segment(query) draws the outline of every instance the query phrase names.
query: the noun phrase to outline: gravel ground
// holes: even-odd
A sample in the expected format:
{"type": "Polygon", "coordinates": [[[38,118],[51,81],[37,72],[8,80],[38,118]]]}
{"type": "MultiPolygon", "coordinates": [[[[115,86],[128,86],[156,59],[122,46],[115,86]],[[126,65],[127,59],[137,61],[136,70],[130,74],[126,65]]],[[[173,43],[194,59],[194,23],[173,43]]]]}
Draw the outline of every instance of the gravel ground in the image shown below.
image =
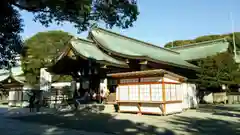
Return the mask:
{"type": "Polygon", "coordinates": [[[66,113],[52,114],[42,114],[26,116],[21,116],[13,118],[7,118],[2,115],[0,118],[0,128],[4,135],[68,135],[93,135],[110,134],[149,135],[155,135],[199,135],[240,135],[240,111],[233,109],[229,111],[225,109],[221,110],[214,109],[206,110],[198,109],[196,110],[189,110],[180,114],[178,114],[167,116],[154,116],[144,115],[140,116],[135,114],[114,113],[110,114],[106,113],[84,113],[86,112],[76,113],[70,112],[66,113]]]}

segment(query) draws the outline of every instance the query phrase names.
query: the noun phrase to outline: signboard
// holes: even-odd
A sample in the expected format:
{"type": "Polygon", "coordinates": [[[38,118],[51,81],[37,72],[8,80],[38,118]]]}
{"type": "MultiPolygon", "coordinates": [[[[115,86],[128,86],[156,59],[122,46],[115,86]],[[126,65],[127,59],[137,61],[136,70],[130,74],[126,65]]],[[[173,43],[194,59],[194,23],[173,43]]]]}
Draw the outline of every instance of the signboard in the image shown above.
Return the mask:
{"type": "Polygon", "coordinates": [[[139,82],[139,79],[137,78],[133,79],[122,79],[120,80],[120,84],[126,84],[131,83],[135,83],[139,82]]]}
{"type": "Polygon", "coordinates": [[[161,82],[162,81],[162,77],[148,77],[144,78],[140,78],[140,82],[161,82]]]}
{"type": "Polygon", "coordinates": [[[51,83],[52,79],[51,77],[52,77],[50,73],[46,71],[46,68],[41,68],[40,71],[40,90],[47,91],[49,91],[51,87],[51,83]]]}

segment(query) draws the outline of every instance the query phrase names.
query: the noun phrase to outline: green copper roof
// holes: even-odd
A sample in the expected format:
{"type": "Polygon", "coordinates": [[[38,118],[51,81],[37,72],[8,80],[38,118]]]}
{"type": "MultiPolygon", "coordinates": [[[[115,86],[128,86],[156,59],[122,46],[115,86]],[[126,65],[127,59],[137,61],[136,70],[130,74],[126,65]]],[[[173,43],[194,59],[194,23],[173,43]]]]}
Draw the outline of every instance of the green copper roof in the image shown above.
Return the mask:
{"type": "Polygon", "coordinates": [[[4,69],[0,69],[0,82],[8,78],[10,74],[10,72],[9,71],[4,69]]]}
{"type": "Polygon", "coordinates": [[[15,76],[19,76],[23,74],[24,72],[22,70],[21,66],[19,66],[11,68],[12,75],[15,76]]]}
{"type": "Polygon", "coordinates": [[[163,48],[141,41],[134,39],[109,31],[99,28],[93,28],[90,33],[90,36],[92,36],[93,40],[98,43],[99,46],[104,49],[115,54],[117,54],[120,56],[132,58],[140,58],[145,59],[150,61],[154,61],[168,64],[180,67],[192,68],[196,68],[198,67],[194,65],[187,62],[181,58],[179,53],[163,48]]]}
{"type": "Polygon", "coordinates": [[[11,68],[11,71],[4,69],[0,69],[0,82],[1,82],[9,78],[10,77],[14,78],[15,80],[21,83],[24,83],[25,79],[25,78],[26,77],[22,76],[23,72],[21,66],[19,66],[11,68]]]}
{"type": "Polygon", "coordinates": [[[228,50],[229,44],[225,39],[218,39],[220,40],[216,40],[210,41],[202,42],[194,44],[186,45],[178,47],[170,48],[172,50],[180,53],[180,56],[185,60],[194,60],[209,57],[207,56],[212,56],[218,54],[216,53],[226,52],[228,50]]]}
{"type": "Polygon", "coordinates": [[[77,38],[72,38],[70,42],[72,47],[74,50],[76,52],[82,57],[86,59],[92,59],[104,64],[108,65],[115,65],[119,67],[128,67],[128,65],[126,63],[115,59],[101,51],[93,42],[88,40],[77,38]]]}

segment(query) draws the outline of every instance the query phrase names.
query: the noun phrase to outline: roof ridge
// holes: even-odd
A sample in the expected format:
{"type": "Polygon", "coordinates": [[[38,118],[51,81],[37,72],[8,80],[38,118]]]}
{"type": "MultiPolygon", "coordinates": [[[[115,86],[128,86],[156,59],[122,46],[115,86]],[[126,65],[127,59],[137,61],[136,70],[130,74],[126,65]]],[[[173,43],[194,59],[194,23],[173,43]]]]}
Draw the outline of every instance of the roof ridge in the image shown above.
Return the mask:
{"type": "Polygon", "coordinates": [[[181,49],[193,47],[199,46],[199,44],[202,44],[202,46],[207,45],[205,44],[210,45],[206,43],[211,43],[223,41],[226,42],[227,41],[226,38],[220,38],[218,39],[212,40],[199,42],[190,44],[182,45],[183,46],[178,46],[170,48],[169,47],[170,50],[181,49]]]}
{"type": "Polygon", "coordinates": [[[83,38],[77,37],[73,37],[70,41],[70,42],[73,41],[77,41],[75,40],[88,44],[89,45],[96,46],[97,48],[97,46],[93,40],[83,38]]]}
{"type": "Polygon", "coordinates": [[[55,59],[57,59],[57,61],[63,57],[68,49],[69,49],[70,46],[72,46],[71,42],[73,41],[77,41],[75,40],[83,42],[93,45],[94,45],[94,42],[92,40],[81,38],[76,36],[72,36],[68,41],[67,44],[69,45],[66,45],[58,56],[57,55],[55,59]]]}
{"type": "Polygon", "coordinates": [[[110,30],[104,29],[99,27],[95,27],[93,28],[92,29],[92,30],[97,29],[95,30],[99,30],[110,33],[117,36],[120,36],[129,40],[134,40],[132,41],[138,42],[142,44],[147,45],[151,47],[153,47],[166,51],[176,54],[181,54],[177,52],[172,50],[161,47],[148,42],[142,41],[138,39],[126,36],[116,32],[114,32],[110,30]]]}
{"type": "Polygon", "coordinates": [[[94,41],[88,39],[77,37],[73,37],[70,41],[78,40],[84,42],[91,44],[95,45],[94,44],[94,41]]]}

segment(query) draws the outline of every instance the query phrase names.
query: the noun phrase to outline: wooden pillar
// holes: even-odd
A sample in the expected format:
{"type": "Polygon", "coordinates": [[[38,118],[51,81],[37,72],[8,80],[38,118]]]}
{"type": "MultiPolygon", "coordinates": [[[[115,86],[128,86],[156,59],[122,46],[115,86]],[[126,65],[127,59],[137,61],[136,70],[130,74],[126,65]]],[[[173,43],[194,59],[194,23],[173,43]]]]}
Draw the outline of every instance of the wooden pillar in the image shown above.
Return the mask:
{"type": "Polygon", "coordinates": [[[97,80],[96,78],[96,85],[97,83],[96,87],[97,93],[98,97],[97,95],[99,103],[101,102],[101,98],[100,93],[101,95],[100,85],[101,81],[100,76],[97,80]]]}
{"type": "Polygon", "coordinates": [[[163,109],[162,108],[163,111],[163,115],[166,115],[166,92],[165,88],[164,77],[162,77],[162,91],[163,103],[163,107],[162,105],[163,109]]]}
{"type": "Polygon", "coordinates": [[[127,85],[128,89],[128,100],[130,100],[130,89],[129,85],[127,85]]]}
{"type": "MultiPolygon", "coordinates": [[[[138,99],[140,102],[140,85],[138,83],[138,99]]],[[[138,82],[141,82],[141,78],[139,78],[138,82]]]]}
{"type": "MultiPolygon", "coordinates": [[[[101,92],[103,92],[104,93],[107,88],[107,78],[102,78],[100,81],[99,86],[100,90],[99,88],[100,97],[101,97],[101,92]]],[[[105,96],[104,99],[103,100],[107,100],[105,98],[106,98],[105,96]]],[[[101,100],[102,99],[100,99],[100,100],[101,100]]],[[[102,102],[103,102],[104,101],[102,101],[102,102]]]]}
{"type": "Polygon", "coordinates": [[[58,89],[56,89],[55,94],[55,101],[54,108],[58,107],[57,106],[57,99],[58,93],[58,89]]]}
{"type": "Polygon", "coordinates": [[[120,87],[119,89],[120,83],[120,79],[118,79],[117,82],[118,92],[117,90],[118,94],[118,100],[120,100],[120,87]]]}
{"type": "Polygon", "coordinates": [[[23,90],[21,90],[21,107],[23,107],[23,90]]]}
{"type": "MultiPolygon", "coordinates": [[[[138,115],[142,115],[141,106],[142,104],[140,102],[140,93],[141,95],[140,90],[140,85],[138,84],[138,98],[139,102],[137,106],[139,111],[138,114],[138,115]]],[[[141,78],[138,78],[138,83],[140,83],[141,82],[141,78]]]]}
{"type": "Polygon", "coordinates": [[[117,106],[118,106],[116,110],[117,112],[121,112],[120,107],[120,103],[118,102],[120,99],[120,87],[119,89],[120,83],[120,79],[118,79],[117,82],[117,89],[116,87],[117,91],[116,92],[118,93],[117,97],[118,95],[117,102],[117,106]]]}
{"type": "Polygon", "coordinates": [[[152,91],[151,84],[149,85],[150,91],[150,101],[152,101],[152,91]]]}
{"type": "Polygon", "coordinates": [[[141,103],[138,103],[137,105],[138,111],[139,109],[138,115],[142,115],[141,107],[141,103]]]}
{"type": "Polygon", "coordinates": [[[80,94],[80,97],[84,95],[85,92],[83,90],[83,81],[84,83],[83,78],[82,76],[80,79],[79,78],[77,82],[76,80],[76,85],[78,81],[79,83],[79,87],[78,90],[76,86],[76,89],[77,93],[80,94]]]}

